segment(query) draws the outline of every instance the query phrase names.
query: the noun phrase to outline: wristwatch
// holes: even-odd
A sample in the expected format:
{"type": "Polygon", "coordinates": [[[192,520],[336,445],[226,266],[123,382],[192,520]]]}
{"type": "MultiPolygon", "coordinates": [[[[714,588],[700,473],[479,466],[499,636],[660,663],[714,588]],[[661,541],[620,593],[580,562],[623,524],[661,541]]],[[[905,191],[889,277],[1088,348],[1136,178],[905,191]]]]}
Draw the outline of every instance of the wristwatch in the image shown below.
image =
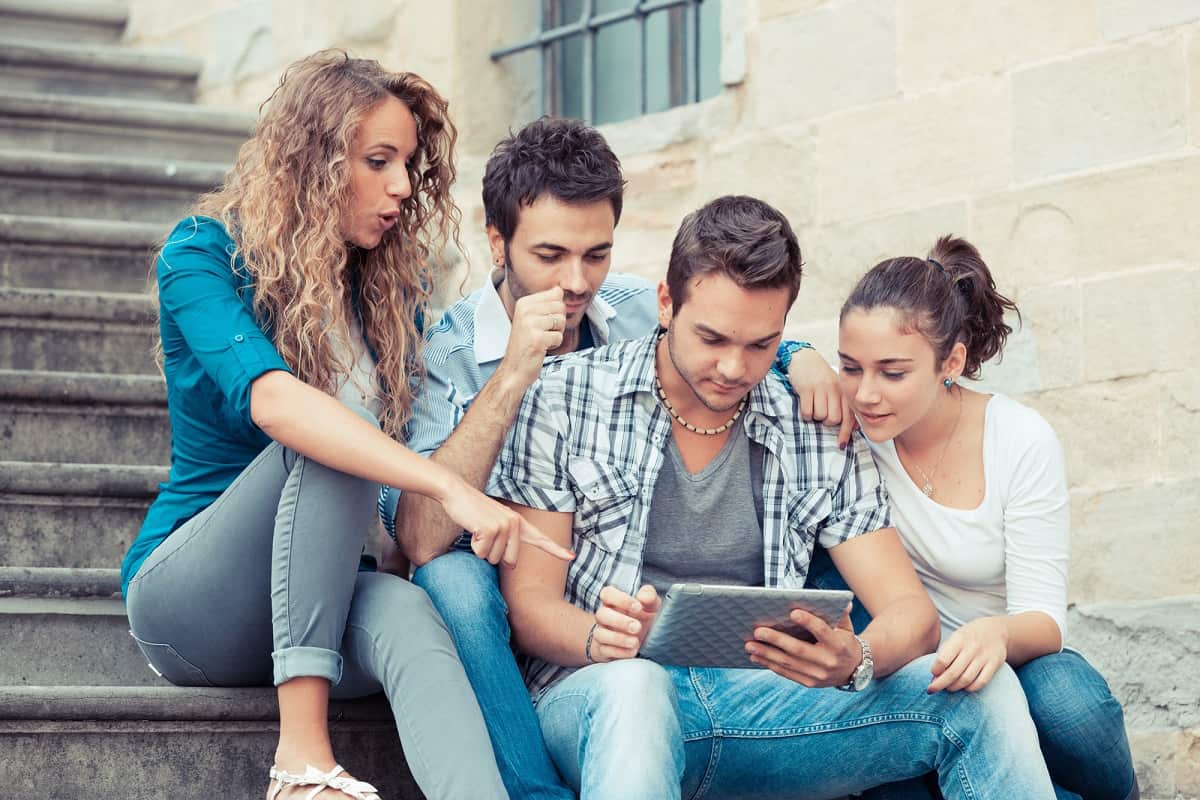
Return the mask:
{"type": "Polygon", "coordinates": [[[862,659],[860,663],[851,674],[846,684],[835,687],[839,690],[851,692],[857,692],[866,688],[872,682],[874,671],[874,665],[872,653],[869,644],[863,639],[855,635],[856,640],[861,647],[862,659]]]}

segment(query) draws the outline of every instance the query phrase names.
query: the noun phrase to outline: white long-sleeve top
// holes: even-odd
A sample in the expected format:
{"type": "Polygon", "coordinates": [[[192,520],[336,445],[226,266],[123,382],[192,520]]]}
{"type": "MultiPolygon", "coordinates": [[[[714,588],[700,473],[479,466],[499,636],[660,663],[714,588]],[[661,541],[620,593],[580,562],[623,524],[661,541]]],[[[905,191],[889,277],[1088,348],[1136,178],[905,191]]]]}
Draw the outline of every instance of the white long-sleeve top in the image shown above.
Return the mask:
{"type": "Polygon", "coordinates": [[[1055,619],[1065,640],[1067,573],[1069,553],[1069,499],[1062,448],[1052,428],[1036,411],[1002,395],[993,395],[987,404],[983,448],[986,490],[982,504],[971,510],[948,508],[925,496],[903,468],[892,440],[871,446],[891,500],[893,521],[920,577],[939,612],[944,638],[967,622],[980,617],[1041,611],[1055,619]]]}

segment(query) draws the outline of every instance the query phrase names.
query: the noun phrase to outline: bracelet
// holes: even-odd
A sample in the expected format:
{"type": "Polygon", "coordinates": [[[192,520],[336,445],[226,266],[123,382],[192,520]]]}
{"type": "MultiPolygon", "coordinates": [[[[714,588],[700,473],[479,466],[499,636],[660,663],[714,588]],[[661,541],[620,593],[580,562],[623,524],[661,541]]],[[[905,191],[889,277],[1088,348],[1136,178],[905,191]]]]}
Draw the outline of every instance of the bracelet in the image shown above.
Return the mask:
{"type": "Polygon", "coordinates": [[[794,341],[786,340],[781,342],[778,348],[775,365],[785,376],[790,366],[794,353],[802,349],[814,349],[810,343],[802,341],[794,341]]]}
{"type": "Polygon", "coordinates": [[[591,655],[590,650],[593,639],[598,623],[593,623],[589,631],[585,644],[585,657],[588,664],[592,664],[596,663],[591,655]]]}

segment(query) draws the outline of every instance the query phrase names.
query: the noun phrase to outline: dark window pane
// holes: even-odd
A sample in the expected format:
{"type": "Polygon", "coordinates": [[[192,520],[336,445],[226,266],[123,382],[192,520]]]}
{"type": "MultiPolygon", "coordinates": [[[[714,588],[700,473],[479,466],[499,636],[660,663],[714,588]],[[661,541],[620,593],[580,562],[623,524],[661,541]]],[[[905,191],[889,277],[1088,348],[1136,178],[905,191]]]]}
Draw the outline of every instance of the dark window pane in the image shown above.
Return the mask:
{"type": "Polygon", "coordinates": [[[720,0],[704,0],[700,4],[699,44],[700,66],[700,99],[715,97],[721,91],[720,69],[721,34],[720,29],[720,0]]]}
{"type": "Polygon", "coordinates": [[[583,36],[574,35],[553,43],[550,48],[552,69],[549,78],[551,88],[550,93],[552,100],[551,113],[561,116],[582,118],[584,114],[583,101],[583,36]]]}
{"type": "Polygon", "coordinates": [[[596,34],[596,95],[595,122],[599,124],[632,118],[640,114],[640,40],[637,20],[630,20],[601,28],[596,34]]]}
{"type": "Polygon", "coordinates": [[[673,7],[649,15],[647,22],[647,80],[648,92],[647,113],[654,113],[688,102],[689,96],[687,89],[687,55],[689,50],[686,39],[686,7],[673,7]]]}

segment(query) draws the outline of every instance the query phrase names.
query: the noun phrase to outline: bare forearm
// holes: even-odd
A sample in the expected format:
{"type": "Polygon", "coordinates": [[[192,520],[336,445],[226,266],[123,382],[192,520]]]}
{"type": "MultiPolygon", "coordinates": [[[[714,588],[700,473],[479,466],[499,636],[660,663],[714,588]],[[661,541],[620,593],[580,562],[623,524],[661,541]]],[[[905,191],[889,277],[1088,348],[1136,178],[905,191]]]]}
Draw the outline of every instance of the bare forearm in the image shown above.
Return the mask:
{"type": "Polygon", "coordinates": [[[1040,611],[1031,611],[997,618],[1003,621],[1007,632],[1007,662],[1014,667],[1022,665],[1038,657],[1061,650],[1062,644],[1061,631],[1052,617],[1040,611]]]}
{"type": "MultiPolygon", "coordinates": [[[[432,455],[431,460],[462,478],[471,486],[483,491],[508,430],[514,420],[526,387],[499,369],[485,385],[460,423],[446,440],[432,455]]],[[[422,495],[405,492],[400,495],[396,511],[396,530],[399,543],[405,554],[419,566],[446,552],[462,532],[444,512],[440,504],[422,495]]]]}
{"type": "Polygon", "coordinates": [[[912,595],[896,599],[878,614],[861,634],[871,647],[874,664],[874,674],[880,677],[890,674],[921,655],[934,652],[939,642],[940,630],[936,614],[927,595],[912,595]]]}
{"type": "Polygon", "coordinates": [[[251,414],[256,424],[273,440],[330,468],[379,483],[387,483],[409,492],[437,498],[444,497],[456,484],[455,477],[443,468],[430,465],[428,461],[397,442],[334,398],[307,385],[285,372],[269,372],[257,379],[251,386],[251,414]]]}
{"type": "Polygon", "coordinates": [[[593,615],[560,598],[552,600],[540,595],[526,598],[515,597],[510,600],[510,620],[514,640],[521,651],[552,663],[573,667],[587,664],[585,649],[588,634],[595,620],[593,615]]]}

